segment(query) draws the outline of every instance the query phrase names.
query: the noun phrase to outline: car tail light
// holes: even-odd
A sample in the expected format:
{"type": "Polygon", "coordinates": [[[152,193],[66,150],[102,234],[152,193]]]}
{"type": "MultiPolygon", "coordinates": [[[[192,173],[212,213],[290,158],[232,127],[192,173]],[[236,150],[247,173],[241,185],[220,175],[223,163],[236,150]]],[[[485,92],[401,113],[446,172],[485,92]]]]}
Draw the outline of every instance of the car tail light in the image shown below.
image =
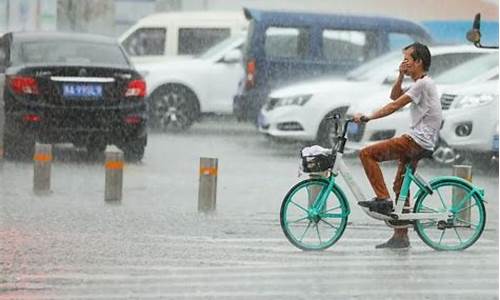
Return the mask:
{"type": "Polygon", "coordinates": [[[36,79],[32,77],[26,76],[13,76],[8,78],[9,85],[12,91],[16,94],[31,94],[35,95],[39,94],[38,84],[36,79]]]}
{"type": "Polygon", "coordinates": [[[245,89],[249,89],[254,87],[255,85],[256,65],[255,59],[251,59],[247,61],[246,70],[246,74],[245,89]]]}
{"type": "Polygon", "coordinates": [[[126,97],[144,97],[146,94],[146,84],[144,80],[140,79],[141,80],[134,80],[130,81],[127,87],[125,94],[126,97]]]}
{"type": "Polygon", "coordinates": [[[26,114],[22,116],[23,121],[32,123],[35,122],[39,122],[41,121],[41,117],[39,115],[35,114],[26,114]]]}

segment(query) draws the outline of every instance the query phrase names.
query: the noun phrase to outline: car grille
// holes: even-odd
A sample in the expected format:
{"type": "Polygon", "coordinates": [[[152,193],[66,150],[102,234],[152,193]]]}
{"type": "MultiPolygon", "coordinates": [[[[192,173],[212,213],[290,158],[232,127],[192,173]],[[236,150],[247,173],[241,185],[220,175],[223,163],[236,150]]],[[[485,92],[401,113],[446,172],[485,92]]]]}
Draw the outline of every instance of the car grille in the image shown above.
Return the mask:
{"type": "Polygon", "coordinates": [[[441,105],[443,110],[445,110],[449,109],[454,100],[457,96],[458,95],[448,94],[442,94],[440,101],[441,101],[441,105]]]}

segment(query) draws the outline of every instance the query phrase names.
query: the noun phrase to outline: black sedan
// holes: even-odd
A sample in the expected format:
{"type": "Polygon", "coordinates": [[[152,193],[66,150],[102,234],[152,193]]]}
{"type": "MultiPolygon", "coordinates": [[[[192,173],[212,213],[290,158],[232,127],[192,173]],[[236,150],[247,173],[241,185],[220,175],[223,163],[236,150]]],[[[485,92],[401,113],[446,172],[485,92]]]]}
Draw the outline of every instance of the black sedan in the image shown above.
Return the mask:
{"type": "Polygon", "coordinates": [[[102,152],[108,144],[114,144],[122,149],[127,160],[138,160],[142,159],[147,141],[146,124],[146,105],[144,99],[147,84],[131,64],[125,52],[116,40],[106,37],[86,34],[33,32],[14,32],[7,33],[0,37],[0,105],[4,111],[3,150],[6,158],[30,158],[33,154],[35,142],[48,143],[72,143],[78,147],[86,147],[90,153],[102,152]]]}

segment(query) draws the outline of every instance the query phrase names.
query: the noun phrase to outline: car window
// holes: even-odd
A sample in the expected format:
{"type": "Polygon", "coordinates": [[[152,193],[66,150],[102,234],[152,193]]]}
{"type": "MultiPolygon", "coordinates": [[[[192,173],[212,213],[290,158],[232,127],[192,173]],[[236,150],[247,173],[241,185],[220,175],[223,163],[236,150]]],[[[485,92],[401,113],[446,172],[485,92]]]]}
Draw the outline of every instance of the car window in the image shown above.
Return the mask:
{"type": "Polygon", "coordinates": [[[309,31],[305,28],[268,27],[266,31],[265,36],[264,50],[266,57],[283,58],[304,58],[308,56],[309,35],[309,31]]]}
{"type": "Polygon", "coordinates": [[[322,32],[323,56],[327,61],[351,61],[359,63],[369,60],[376,55],[376,45],[374,39],[368,36],[373,34],[361,31],[343,30],[337,30],[327,29],[322,32]]]}
{"type": "Polygon", "coordinates": [[[13,64],[63,64],[70,63],[93,64],[118,65],[128,65],[128,62],[123,51],[120,48],[118,44],[98,43],[69,40],[48,41],[37,41],[23,42],[17,46],[18,50],[12,52],[12,60],[13,64]]]}
{"type": "Polygon", "coordinates": [[[137,30],[133,33],[123,42],[123,46],[129,55],[135,56],[156,55],[163,55],[165,51],[166,32],[166,28],[142,28],[137,30]]]}
{"type": "Polygon", "coordinates": [[[455,67],[450,69],[443,72],[438,76],[434,78],[435,82],[439,84],[457,84],[466,82],[473,79],[490,70],[498,66],[499,62],[498,53],[494,53],[492,54],[484,55],[467,61],[455,67]]]}
{"type": "Polygon", "coordinates": [[[217,44],[230,36],[230,28],[179,28],[178,54],[185,55],[194,55],[201,54],[214,45],[217,44]]]}

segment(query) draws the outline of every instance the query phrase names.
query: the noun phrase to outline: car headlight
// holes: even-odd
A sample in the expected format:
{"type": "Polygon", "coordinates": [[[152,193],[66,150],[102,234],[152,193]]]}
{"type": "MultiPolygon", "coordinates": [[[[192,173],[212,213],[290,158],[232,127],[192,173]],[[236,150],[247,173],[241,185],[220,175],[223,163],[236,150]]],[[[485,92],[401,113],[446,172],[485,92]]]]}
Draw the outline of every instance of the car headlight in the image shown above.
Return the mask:
{"type": "Polygon", "coordinates": [[[450,108],[457,109],[470,107],[474,107],[488,104],[496,99],[497,99],[498,102],[498,94],[474,94],[470,95],[463,95],[456,98],[450,108]]]}
{"type": "Polygon", "coordinates": [[[280,106],[285,106],[294,105],[301,106],[305,104],[309,101],[312,96],[312,94],[309,94],[305,95],[300,95],[296,96],[279,98],[275,105],[275,107],[280,106]]]}

